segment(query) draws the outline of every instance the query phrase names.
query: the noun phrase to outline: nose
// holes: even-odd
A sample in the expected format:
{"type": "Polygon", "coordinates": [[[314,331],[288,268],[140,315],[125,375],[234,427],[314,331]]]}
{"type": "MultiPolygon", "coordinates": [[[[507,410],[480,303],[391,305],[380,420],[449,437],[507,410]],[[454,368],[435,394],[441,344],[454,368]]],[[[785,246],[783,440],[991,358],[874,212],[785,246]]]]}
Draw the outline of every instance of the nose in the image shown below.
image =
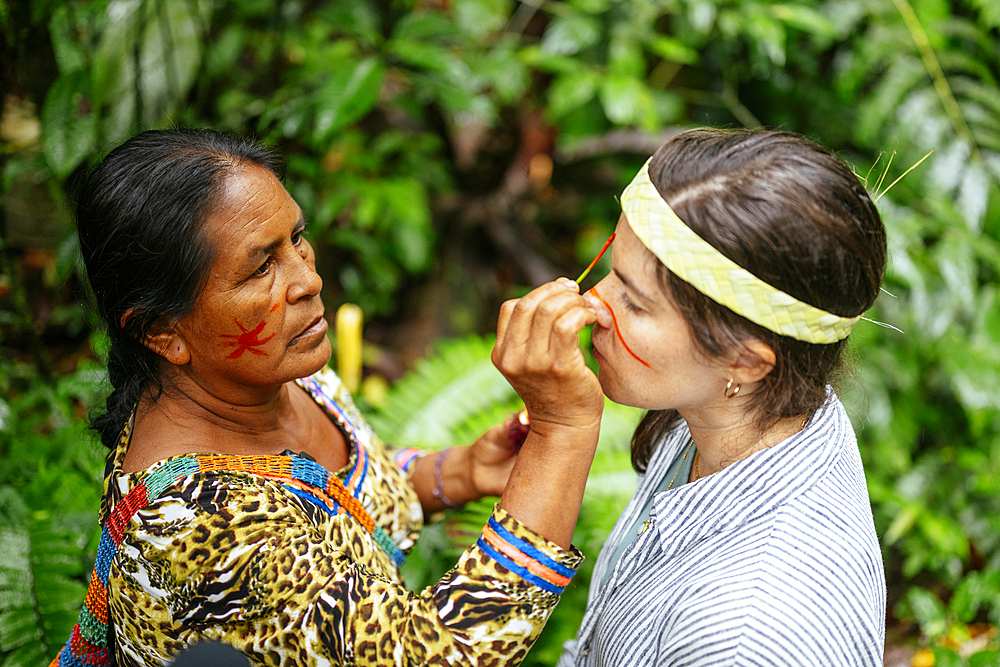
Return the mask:
{"type": "Polygon", "coordinates": [[[311,246],[303,239],[302,244],[308,246],[294,253],[296,265],[293,270],[293,275],[287,293],[287,299],[289,303],[294,303],[300,299],[319,296],[322,286],[322,279],[315,269],[315,259],[311,246]]]}
{"type": "Polygon", "coordinates": [[[613,326],[613,319],[612,315],[603,299],[597,297],[602,293],[598,290],[603,284],[605,280],[602,280],[590,290],[584,294],[584,298],[587,300],[597,317],[597,325],[606,329],[611,329],[613,326]]]}

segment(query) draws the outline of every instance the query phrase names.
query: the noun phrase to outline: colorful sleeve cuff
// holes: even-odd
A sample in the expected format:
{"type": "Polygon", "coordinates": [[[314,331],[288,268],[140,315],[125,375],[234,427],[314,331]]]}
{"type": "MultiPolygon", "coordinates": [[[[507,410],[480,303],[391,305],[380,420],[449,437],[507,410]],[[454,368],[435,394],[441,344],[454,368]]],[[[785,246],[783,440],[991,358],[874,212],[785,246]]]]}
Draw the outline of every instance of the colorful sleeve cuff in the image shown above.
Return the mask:
{"type": "Polygon", "coordinates": [[[405,473],[410,473],[416,459],[425,454],[424,450],[417,448],[406,448],[404,449],[396,450],[392,452],[393,459],[397,466],[405,473]]]}
{"type": "Polygon", "coordinates": [[[478,545],[481,550],[500,564],[526,581],[554,594],[561,594],[583,560],[583,555],[574,547],[566,550],[534,533],[497,505],[494,510],[478,541],[478,545]]]}

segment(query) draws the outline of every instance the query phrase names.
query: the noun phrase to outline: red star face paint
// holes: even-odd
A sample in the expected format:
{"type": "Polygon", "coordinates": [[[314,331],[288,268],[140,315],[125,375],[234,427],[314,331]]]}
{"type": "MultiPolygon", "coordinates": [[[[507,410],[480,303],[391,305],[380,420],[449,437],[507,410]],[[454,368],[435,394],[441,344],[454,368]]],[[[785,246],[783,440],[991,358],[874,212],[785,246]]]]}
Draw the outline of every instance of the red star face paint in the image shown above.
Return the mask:
{"type": "Polygon", "coordinates": [[[235,339],[227,342],[220,343],[220,347],[237,347],[231,354],[227,355],[227,359],[237,359],[242,356],[244,352],[249,352],[256,355],[269,356],[264,350],[257,349],[269,341],[274,335],[273,333],[265,338],[261,339],[259,337],[267,323],[263,320],[252,330],[247,330],[239,321],[234,318],[234,323],[238,326],[242,333],[240,334],[220,334],[221,338],[235,339]]]}

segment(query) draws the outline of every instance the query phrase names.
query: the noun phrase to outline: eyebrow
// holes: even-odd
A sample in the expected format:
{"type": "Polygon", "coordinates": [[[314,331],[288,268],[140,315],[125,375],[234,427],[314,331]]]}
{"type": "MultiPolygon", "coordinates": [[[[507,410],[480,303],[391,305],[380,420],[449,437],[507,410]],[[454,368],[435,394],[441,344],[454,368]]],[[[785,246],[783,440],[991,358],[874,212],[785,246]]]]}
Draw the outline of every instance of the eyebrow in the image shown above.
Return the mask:
{"type": "MultiPolygon", "coordinates": [[[[256,246],[250,249],[247,254],[248,262],[253,261],[258,261],[263,258],[268,256],[284,241],[282,239],[264,246],[256,246]]],[[[293,234],[302,230],[306,227],[306,222],[304,214],[300,214],[298,221],[292,231],[293,234]]]]}

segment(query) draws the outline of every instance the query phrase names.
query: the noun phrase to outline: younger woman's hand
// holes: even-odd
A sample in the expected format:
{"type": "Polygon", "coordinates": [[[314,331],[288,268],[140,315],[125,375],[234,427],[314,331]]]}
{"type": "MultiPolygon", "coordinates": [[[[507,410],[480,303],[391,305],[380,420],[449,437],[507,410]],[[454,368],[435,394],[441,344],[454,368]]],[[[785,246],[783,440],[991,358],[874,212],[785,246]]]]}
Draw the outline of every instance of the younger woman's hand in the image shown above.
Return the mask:
{"type": "Polygon", "coordinates": [[[603,408],[603,395],[597,378],[586,365],[578,344],[578,334],[584,327],[594,323],[598,318],[587,300],[580,295],[577,283],[564,279],[560,279],[537,288],[524,297],[503,303],[498,320],[497,341],[492,354],[493,362],[517,392],[527,407],[533,431],[550,425],[569,426],[592,426],[599,421],[603,408]]]}

